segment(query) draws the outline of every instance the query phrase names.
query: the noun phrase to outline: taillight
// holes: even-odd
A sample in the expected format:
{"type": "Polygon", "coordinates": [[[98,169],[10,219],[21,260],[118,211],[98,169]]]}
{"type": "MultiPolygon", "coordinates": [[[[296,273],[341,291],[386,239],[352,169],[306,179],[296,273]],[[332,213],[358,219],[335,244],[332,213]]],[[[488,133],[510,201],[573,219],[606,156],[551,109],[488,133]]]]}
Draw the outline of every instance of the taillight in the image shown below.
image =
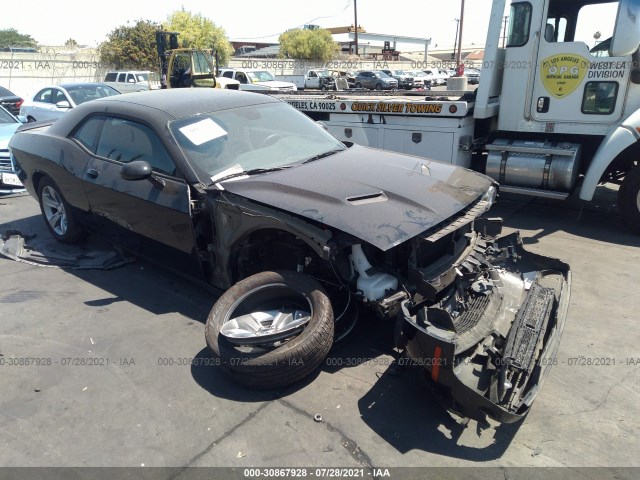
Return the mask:
{"type": "Polygon", "coordinates": [[[19,109],[23,103],[24,101],[24,99],[20,99],[20,100],[16,102],[15,106],[19,109]]]}

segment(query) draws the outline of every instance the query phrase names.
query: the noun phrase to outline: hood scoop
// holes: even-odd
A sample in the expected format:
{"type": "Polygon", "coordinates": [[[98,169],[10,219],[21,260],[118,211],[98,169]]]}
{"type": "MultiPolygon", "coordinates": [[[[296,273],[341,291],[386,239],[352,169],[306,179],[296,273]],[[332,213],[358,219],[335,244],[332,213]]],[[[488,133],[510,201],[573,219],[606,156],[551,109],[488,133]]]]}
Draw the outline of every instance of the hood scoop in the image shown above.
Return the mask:
{"type": "Polygon", "coordinates": [[[349,197],[346,199],[348,203],[355,206],[388,201],[387,195],[381,191],[379,192],[372,193],[370,194],[366,194],[349,197]]]}

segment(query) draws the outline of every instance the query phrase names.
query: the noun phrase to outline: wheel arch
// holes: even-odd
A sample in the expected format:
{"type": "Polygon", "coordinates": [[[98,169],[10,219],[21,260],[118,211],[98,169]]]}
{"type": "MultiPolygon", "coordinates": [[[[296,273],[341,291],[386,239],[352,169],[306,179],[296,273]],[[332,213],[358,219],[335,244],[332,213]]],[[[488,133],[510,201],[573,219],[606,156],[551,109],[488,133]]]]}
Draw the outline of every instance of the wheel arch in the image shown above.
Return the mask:
{"type": "Polygon", "coordinates": [[[579,197],[583,200],[589,201],[592,200],[597,186],[613,168],[624,166],[625,161],[632,155],[636,154],[640,155],[640,134],[638,130],[640,127],[640,110],[632,115],[621,125],[612,129],[599,146],[588,167],[580,190],[579,197]]]}

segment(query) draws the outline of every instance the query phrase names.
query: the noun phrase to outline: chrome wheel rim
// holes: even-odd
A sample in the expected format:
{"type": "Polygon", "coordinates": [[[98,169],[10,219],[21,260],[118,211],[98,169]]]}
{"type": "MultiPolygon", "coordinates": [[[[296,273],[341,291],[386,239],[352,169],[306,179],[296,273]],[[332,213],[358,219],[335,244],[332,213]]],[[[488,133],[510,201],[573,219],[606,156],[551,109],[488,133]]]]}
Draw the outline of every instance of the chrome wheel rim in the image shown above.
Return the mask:
{"type": "Polygon", "coordinates": [[[289,289],[283,284],[269,284],[246,293],[237,299],[229,310],[219,333],[229,342],[241,346],[275,346],[299,334],[311,320],[312,312],[310,300],[304,296],[289,289]],[[269,290],[273,291],[274,299],[264,303],[265,308],[261,308],[259,303],[249,311],[239,314],[235,313],[244,309],[243,305],[250,297],[260,294],[265,298],[269,297],[269,290]],[[292,293],[297,297],[295,301],[291,301],[292,293]],[[287,299],[282,295],[284,291],[288,292],[287,299]],[[281,304],[278,308],[272,308],[275,303],[281,304]],[[279,293],[283,299],[278,298],[279,293]]]}
{"type": "Polygon", "coordinates": [[[42,198],[43,210],[48,223],[52,230],[58,235],[62,236],[66,234],[68,227],[67,216],[62,199],[55,189],[49,186],[45,186],[42,191],[42,198]]]}
{"type": "Polygon", "coordinates": [[[639,191],[636,198],[636,206],[639,212],[640,212],[640,191],[639,191]]]}

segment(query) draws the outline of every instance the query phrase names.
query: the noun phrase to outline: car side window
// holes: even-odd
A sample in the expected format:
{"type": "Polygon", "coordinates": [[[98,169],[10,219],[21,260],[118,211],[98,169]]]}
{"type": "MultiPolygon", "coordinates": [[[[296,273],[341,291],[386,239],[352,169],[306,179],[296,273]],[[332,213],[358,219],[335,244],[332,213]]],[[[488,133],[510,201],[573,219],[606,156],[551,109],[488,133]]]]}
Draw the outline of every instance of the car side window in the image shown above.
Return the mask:
{"type": "Polygon", "coordinates": [[[225,72],[224,72],[222,76],[228,78],[232,78],[233,76],[233,71],[227,71],[225,72]]]}
{"type": "Polygon", "coordinates": [[[126,73],[120,73],[118,76],[118,82],[121,82],[125,83],[126,73]]]}
{"type": "Polygon", "coordinates": [[[51,103],[55,104],[62,101],[68,101],[64,93],[61,91],[57,89],[53,89],[51,95],[51,103]]]}
{"type": "Polygon", "coordinates": [[[34,101],[36,102],[49,103],[53,103],[52,100],[52,89],[48,88],[44,89],[37,93],[34,97],[34,101]]]}
{"type": "Polygon", "coordinates": [[[97,135],[104,120],[104,117],[98,117],[94,116],[85,120],[75,132],[72,136],[75,139],[92,152],[95,152],[95,147],[97,139],[97,135]]]}
{"type": "Polygon", "coordinates": [[[156,172],[172,175],[176,175],[176,167],[159,139],[151,129],[142,124],[128,120],[114,117],[106,117],[97,145],[96,154],[102,157],[124,163],[139,160],[147,161],[156,172]]]}

